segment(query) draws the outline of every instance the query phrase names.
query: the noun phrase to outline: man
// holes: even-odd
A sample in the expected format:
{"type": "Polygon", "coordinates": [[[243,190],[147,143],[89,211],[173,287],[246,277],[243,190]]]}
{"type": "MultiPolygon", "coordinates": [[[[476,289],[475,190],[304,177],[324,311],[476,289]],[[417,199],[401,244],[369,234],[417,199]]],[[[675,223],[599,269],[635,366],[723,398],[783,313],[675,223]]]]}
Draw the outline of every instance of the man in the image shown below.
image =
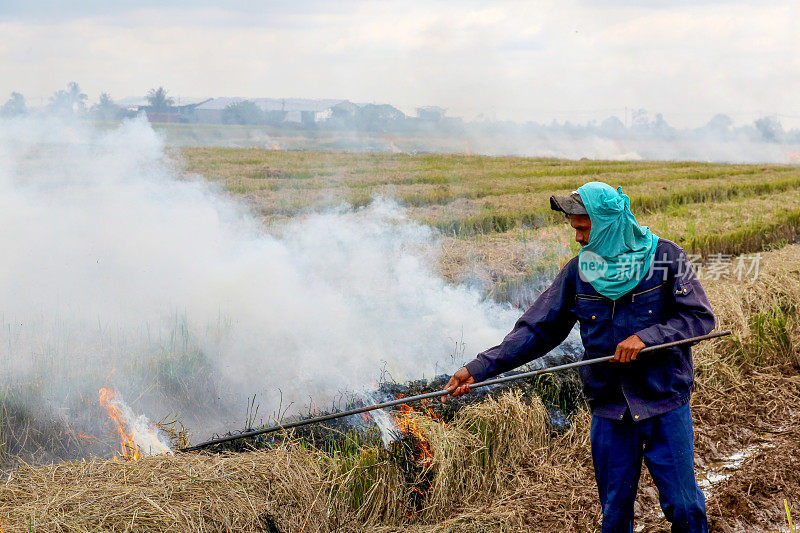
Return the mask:
{"type": "Polygon", "coordinates": [[[604,183],[594,182],[584,185],[567,197],[550,197],[551,208],[566,214],[581,246],[580,253],[561,270],[550,287],[527,310],[501,344],[483,352],[453,375],[445,388],[455,397],[469,392],[469,386],[541,357],[561,343],[578,321],[586,360],[614,353],[614,361],[579,368],[586,397],[592,412],[591,449],[603,516],[603,532],[632,532],[633,510],[643,459],[659,490],[661,506],[674,532],[708,531],[704,498],[694,478],[693,430],[689,401],[694,377],[690,346],[686,345],[661,350],[636,358],[643,347],[708,334],[716,324],[707,297],[683,250],[674,243],[653,235],[647,227],[639,226],[630,210],[630,198],[604,183]]]}

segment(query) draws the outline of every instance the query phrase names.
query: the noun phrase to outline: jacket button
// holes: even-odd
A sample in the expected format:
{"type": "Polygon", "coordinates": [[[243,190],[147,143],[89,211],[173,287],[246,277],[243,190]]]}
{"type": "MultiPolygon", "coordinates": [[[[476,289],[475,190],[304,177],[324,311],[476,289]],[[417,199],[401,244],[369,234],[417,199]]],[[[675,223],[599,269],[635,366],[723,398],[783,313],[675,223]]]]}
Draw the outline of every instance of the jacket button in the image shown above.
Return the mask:
{"type": "Polygon", "coordinates": [[[636,415],[635,414],[634,419],[639,419],[640,415],[636,415]]]}
{"type": "Polygon", "coordinates": [[[596,318],[596,316],[594,315],[591,316],[592,320],[595,320],[596,318]]]}
{"type": "Polygon", "coordinates": [[[684,288],[682,292],[684,293],[682,294],[686,294],[688,293],[688,289],[684,288]]]}
{"type": "Polygon", "coordinates": [[[648,310],[648,314],[652,314],[652,310],[648,310]]]}

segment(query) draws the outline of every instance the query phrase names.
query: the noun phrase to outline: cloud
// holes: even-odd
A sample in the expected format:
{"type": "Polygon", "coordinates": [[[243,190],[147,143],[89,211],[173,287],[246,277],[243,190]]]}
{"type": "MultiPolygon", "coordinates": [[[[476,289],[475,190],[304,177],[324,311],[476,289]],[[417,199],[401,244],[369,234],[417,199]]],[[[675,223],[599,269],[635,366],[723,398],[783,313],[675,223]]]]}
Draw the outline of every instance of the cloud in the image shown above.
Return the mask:
{"type": "Polygon", "coordinates": [[[70,8],[53,7],[50,18],[34,19],[34,8],[17,2],[5,5],[0,29],[7,38],[0,50],[0,95],[16,90],[40,100],[74,79],[92,96],[106,90],[119,97],[143,93],[152,86],[164,85],[175,95],[343,97],[358,101],[390,102],[410,111],[415,105],[436,104],[471,119],[477,115],[540,121],[555,118],[575,120],[603,119],[610,108],[621,115],[626,107],[662,112],[670,124],[698,125],[719,111],[732,114],[737,121],[751,121],[757,113],[794,110],[800,103],[800,58],[796,53],[793,22],[800,16],[800,6],[790,1],[754,5],[742,2],[681,2],[593,3],[549,0],[540,2],[502,1],[488,5],[475,2],[325,2],[303,1],[286,6],[239,1],[232,4],[174,2],[165,8],[152,2],[124,3],[118,12],[89,1],[70,8]]]}

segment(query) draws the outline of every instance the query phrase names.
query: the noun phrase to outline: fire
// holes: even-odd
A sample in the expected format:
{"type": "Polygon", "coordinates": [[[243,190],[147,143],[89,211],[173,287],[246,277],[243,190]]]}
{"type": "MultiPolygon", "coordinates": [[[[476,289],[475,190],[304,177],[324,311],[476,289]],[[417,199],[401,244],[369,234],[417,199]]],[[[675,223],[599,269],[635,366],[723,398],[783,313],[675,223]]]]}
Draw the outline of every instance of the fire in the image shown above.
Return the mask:
{"type": "Polygon", "coordinates": [[[271,148],[274,150],[278,150],[278,151],[282,150],[281,146],[277,143],[275,143],[271,145],[271,148]]]}
{"type": "Polygon", "coordinates": [[[428,416],[446,426],[446,424],[442,418],[437,415],[432,411],[428,405],[428,400],[426,399],[422,399],[421,402],[428,416]]]}
{"type": "Polygon", "coordinates": [[[100,402],[108,413],[121,440],[121,449],[114,452],[114,460],[123,459],[127,461],[139,459],[147,453],[171,453],[168,447],[159,440],[157,427],[146,427],[148,424],[144,416],[135,419],[130,409],[118,396],[115,390],[101,388],[98,393],[100,402]],[[146,426],[141,428],[135,426],[146,426]]]}
{"type": "MultiPolygon", "coordinates": [[[[136,460],[141,458],[138,446],[136,446],[133,434],[126,430],[127,425],[116,401],[116,392],[102,387],[99,391],[99,400],[108,413],[115,426],[117,432],[121,440],[121,444],[120,455],[125,460],[136,460]]],[[[114,451],[114,460],[118,460],[120,456],[114,451]]]]}
{"type": "MultiPolygon", "coordinates": [[[[413,436],[417,444],[417,448],[420,455],[420,460],[429,466],[433,458],[432,448],[430,442],[424,435],[420,426],[419,427],[417,416],[418,412],[406,404],[402,404],[398,406],[399,413],[394,413],[395,422],[400,431],[406,434],[413,436]]],[[[402,398],[402,395],[397,396],[402,398]]]]}

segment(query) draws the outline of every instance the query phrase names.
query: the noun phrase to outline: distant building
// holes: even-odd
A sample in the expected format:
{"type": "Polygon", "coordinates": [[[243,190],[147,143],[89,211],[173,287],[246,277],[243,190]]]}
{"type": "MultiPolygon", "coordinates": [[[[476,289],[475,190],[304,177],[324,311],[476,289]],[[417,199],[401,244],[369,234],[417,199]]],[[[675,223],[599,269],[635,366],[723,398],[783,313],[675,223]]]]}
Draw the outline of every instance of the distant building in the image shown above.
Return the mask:
{"type": "Polygon", "coordinates": [[[336,105],[331,108],[331,113],[327,120],[335,127],[350,127],[361,128],[371,130],[379,130],[383,129],[390,124],[405,120],[407,117],[402,111],[388,104],[367,104],[359,105],[349,101],[345,101],[336,105]]]}
{"type": "MultiPolygon", "coordinates": [[[[279,98],[250,98],[220,97],[159,109],[155,109],[143,103],[135,106],[136,112],[146,112],[149,122],[170,123],[199,123],[218,124],[233,123],[294,124],[300,126],[309,126],[321,123],[334,128],[351,128],[378,131],[406,122],[408,117],[400,110],[388,104],[357,104],[346,100],[324,99],[279,98]],[[263,113],[252,122],[241,122],[231,119],[231,106],[245,102],[253,103],[263,113]]],[[[430,121],[441,122],[445,109],[429,107],[417,109],[430,121]]]]}
{"type": "Polygon", "coordinates": [[[300,111],[301,123],[306,125],[315,123],[315,119],[317,111],[311,110],[304,110],[300,111]]]}
{"type": "Polygon", "coordinates": [[[282,122],[299,124],[302,123],[302,111],[294,110],[285,112],[285,118],[282,122]]]}
{"type": "Polygon", "coordinates": [[[424,121],[438,122],[442,121],[445,117],[446,109],[436,106],[425,106],[423,107],[416,108],[417,118],[424,121]]]}
{"type": "Polygon", "coordinates": [[[383,130],[389,125],[405,119],[406,115],[398,109],[388,104],[366,104],[359,107],[357,115],[359,127],[371,130],[383,130]]]}
{"type": "Polygon", "coordinates": [[[145,112],[149,122],[158,123],[178,123],[197,122],[196,117],[196,111],[197,107],[213,99],[208,99],[203,101],[186,105],[170,106],[163,108],[157,108],[147,105],[138,106],[138,112],[145,112]]]}
{"type": "Polygon", "coordinates": [[[333,108],[327,108],[327,109],[315,113],[314,118],[314,122],[323,122],[329,120],[333,115],[333,108]]]}
{"type": "Polygon", "coordinates": [[[325,116],[325,113],[330,113],[330,109],[344,100],[331,99],[271,98],[254,98],[220,97],[210,99],[197,107],[194,112],[197,122],[208,123],[222,123],[223,112],[229,105],[244,101],[254,102],[264,113],[265,121],[271,123],[285,123],[311,124],[318,121],[318,116],[325,116]]]}
{"type": "Polygon", "coordinates": [[[354,120],[357,114],[359,106],[349,101],[343,101],[330,108],[331,114],[330,119],[333,120],[346,121],[350,121],[354,120]]]}

